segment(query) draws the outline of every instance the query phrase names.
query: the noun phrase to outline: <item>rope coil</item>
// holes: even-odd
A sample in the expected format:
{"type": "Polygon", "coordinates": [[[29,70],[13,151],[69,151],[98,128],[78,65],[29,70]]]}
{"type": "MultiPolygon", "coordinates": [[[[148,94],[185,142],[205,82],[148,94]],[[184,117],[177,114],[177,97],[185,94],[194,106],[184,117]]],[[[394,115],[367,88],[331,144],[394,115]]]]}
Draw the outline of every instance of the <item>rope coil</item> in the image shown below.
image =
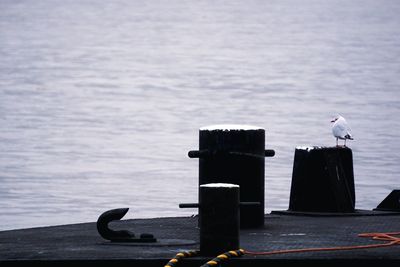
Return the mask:
{"type": "Polygon", "coordinates": [[[202,267],[210,267],[217,266],[223,261],[225,261],[233,257],[239,257],[245,254],[243,249],[239,249],[237,250],[233,250],[219,255],[201,266],[202,267]]]}
{"type": "Polygon", "coordinates": [[[199,253],[199,251],[197,250],[193,250],[191,251],[185,251],[177,253],[174,258],[173,258],[163,267],[174,267],[178,264],[181,259],[188,257],[194,257],[198,255],[199,253]]]}

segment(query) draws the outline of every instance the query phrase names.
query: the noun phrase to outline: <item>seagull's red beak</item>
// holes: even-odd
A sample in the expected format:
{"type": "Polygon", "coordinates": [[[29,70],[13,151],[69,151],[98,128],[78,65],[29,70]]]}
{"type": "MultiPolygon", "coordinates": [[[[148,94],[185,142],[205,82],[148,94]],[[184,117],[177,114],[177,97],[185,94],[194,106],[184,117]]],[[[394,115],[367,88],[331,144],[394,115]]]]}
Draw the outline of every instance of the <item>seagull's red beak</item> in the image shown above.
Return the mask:
{"type": "Polygon", "coordinates": [[[332,123],[336,121],[338,119],[334,118],[336,119],[332,119],[331,122],[332,123]]]}

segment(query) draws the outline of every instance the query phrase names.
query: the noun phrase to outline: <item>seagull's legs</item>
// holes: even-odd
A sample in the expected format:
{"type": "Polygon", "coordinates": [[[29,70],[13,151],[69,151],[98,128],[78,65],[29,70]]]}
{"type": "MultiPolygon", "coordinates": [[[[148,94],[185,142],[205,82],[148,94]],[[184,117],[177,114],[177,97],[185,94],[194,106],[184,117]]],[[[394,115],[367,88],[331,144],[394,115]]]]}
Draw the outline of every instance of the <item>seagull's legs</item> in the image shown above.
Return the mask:
{"type": "Polygon", "coordinates": [[[338,138],[336,138],[336,147],[338,147],[338,138]]]}
{"type": "Polygon", "coordinates": [[[344,147],[346,147],[346,141],[347,139],[345,137],[344,143],[344,147]]]}

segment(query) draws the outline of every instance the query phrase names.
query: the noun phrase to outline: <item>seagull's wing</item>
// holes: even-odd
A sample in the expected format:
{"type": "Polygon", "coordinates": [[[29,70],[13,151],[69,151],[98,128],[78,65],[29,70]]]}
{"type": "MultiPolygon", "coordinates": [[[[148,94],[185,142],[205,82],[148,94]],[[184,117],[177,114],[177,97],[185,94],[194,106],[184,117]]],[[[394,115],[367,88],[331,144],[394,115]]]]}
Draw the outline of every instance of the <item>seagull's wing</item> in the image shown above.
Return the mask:
{"type": "Polygon", "coordinates": [[[343,138],[347,135],[347,131],[345,125],[341,124],[342,123],[338,123],[334,125],[332,129],[332,132],[335,137],[338,137],[343,138]]]}
{"type": "Polygon", "coordinates": [[[343,127],[343,131],[345,131],[345,135],[350,135],[350,137],[352,136],[351,131],[351,129],[348,124],[346,120],[343,120],[341,126],[343,127]]]}

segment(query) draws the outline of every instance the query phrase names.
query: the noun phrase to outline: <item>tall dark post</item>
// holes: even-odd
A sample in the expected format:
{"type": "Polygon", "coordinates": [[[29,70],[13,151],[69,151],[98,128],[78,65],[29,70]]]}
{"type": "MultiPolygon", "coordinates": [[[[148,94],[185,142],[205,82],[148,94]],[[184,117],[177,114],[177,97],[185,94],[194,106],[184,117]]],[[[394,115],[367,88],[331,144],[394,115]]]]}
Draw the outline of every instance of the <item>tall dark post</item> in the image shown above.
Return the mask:
{"type": "Polygon", "coordinates": [[[200,207],[199,211],[200,215],[200,253],[205,256],[214,256],[227,251],[239,249],[239,230],[240,226],[239,209],[239,186],[232,184],[206,184],[200,186],[200,190],[199,199],[200,207]]]}
{"type": "Polygon", "coordinates": [[[289,209],[289,211],[316,212],[327,212],[350,213],[355,211],[355,194],[352,150],[347,147],[298,147],[295,151],[289,209]]]}
{"type": "Polygon", "coordinates": [[[189,157],[194,158],[199,158],[199,185],[210,183],[225,183],[238,184],[240,187],[240,202],[259,202],[261,205],[246,206],[242,207],[240,213],[241,226],[244,228],[255,227],[259,227],[264,225],[264,195],[265,157],[274,155],[274,150],[265,150],[265,129],[253,126],[233,125],[217,125],[200,128],[199,135],[199,151],[189,151],[189,157]]]}

